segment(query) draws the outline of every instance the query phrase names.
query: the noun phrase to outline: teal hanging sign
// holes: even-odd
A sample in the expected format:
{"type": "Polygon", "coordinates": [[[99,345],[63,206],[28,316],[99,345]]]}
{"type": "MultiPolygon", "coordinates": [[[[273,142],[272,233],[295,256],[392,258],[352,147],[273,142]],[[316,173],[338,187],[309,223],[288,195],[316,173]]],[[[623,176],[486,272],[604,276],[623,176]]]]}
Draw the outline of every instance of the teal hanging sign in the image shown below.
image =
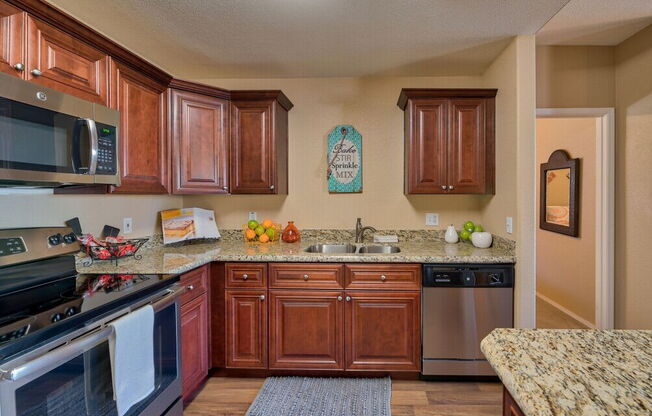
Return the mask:
{"type": "Polygon", "coordinates": [[[327,160],[328,164],[327,173],[329,193],[362,193],[362,137],[358,131],[351,125],[337,125],[328,136],[328,155],[327,160]]]}

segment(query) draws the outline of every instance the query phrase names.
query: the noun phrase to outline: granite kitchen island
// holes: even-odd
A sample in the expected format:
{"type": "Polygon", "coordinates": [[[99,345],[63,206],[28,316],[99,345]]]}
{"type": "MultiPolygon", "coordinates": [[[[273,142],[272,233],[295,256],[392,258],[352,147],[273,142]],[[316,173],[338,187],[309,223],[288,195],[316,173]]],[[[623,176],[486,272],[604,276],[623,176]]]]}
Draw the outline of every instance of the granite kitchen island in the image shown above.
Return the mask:
{"type": "Polygon", "coordinates": [[[496,329],[482,341],[481,349],[505,386],[507,406],[512,398],[525,416],[573,415],[652,415],[652,330],[554,330],[496,329]]]}

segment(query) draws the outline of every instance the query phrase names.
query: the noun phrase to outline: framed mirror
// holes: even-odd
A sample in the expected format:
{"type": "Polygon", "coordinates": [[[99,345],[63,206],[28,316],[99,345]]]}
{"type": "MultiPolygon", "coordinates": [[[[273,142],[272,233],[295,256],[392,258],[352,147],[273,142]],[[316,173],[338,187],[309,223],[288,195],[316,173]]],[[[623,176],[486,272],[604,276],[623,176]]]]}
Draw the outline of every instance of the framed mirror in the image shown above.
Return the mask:
{"type": "Polygon", "coordinates": [[[579,159],[571,159],[565,150],[556,150],[550,156],[547,163],[540,164],[540,228],[546,230],[576,237],[579,233],[579,159]]]}

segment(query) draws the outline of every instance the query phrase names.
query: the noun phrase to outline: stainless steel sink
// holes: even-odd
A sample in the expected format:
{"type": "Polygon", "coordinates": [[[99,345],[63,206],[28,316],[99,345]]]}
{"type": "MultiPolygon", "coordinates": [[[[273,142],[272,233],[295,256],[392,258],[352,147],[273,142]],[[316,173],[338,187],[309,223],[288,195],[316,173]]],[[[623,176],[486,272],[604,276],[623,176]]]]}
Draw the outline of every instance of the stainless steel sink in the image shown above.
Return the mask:
{"type": "Polygon", "coordinates": [[[311,245],[305,249],[306,252],[311,253],[338,254],[342,253],[377,254],[385,254],[398,253],[401,251],[399,247],[395,246],[373,245],[369,245],[357,246],[353,244],[345,243],[340,244],[315,244],[311,245]]]}
{"type": "Polygon", "coordinates": [[[356,253],[357,249],[356,245],[350,244],[315,244],[306,248],[305,252],[314,253],[325,253],[329,254],[334,253],[356,253]]]}
{"type": "Polygon", "coordinates": [[[396,246],[374,245],[367,246],[360,246],[358,252],[362,254],[366,253],[385,254],[398,253],[402,250],[396,246]]]}

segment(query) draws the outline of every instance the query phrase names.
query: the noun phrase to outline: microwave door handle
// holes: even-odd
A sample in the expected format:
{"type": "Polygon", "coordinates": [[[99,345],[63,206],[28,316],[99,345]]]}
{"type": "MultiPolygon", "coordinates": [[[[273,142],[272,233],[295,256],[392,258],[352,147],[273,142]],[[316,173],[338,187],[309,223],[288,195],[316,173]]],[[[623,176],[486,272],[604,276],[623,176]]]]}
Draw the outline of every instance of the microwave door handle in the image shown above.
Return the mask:
{"type": "Polygon", "coordinates": [[[24,364],[9,370],[0,369],[0,380],[4,380],[16,382],[29,376],[42,374],[70,360],[92,348],[107,339],[113,334],[114,330],[112,326],[107,326],[96,332],[90,334],[42,355],[24,364]]]}
{"type": "Polygon", "coordinates": [[[95,121],[87,118],[88,119],[84,119],[86,125],[88,129],[91,147],[90,152],[89,165],[89,169],[88,173],[92,175],[96,174],[98,159],[99,143],[99,139],[98,135],[97,128],[95,121]]]}

